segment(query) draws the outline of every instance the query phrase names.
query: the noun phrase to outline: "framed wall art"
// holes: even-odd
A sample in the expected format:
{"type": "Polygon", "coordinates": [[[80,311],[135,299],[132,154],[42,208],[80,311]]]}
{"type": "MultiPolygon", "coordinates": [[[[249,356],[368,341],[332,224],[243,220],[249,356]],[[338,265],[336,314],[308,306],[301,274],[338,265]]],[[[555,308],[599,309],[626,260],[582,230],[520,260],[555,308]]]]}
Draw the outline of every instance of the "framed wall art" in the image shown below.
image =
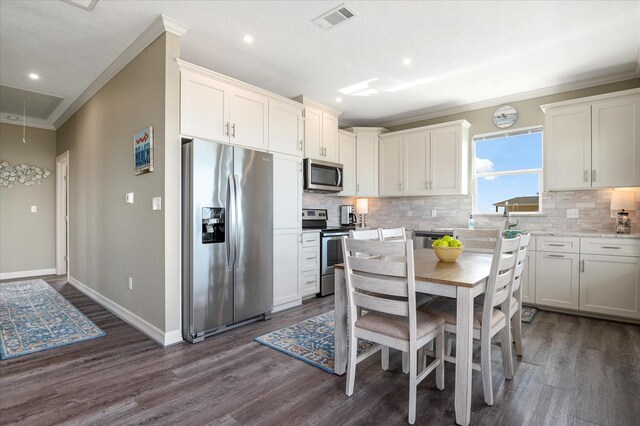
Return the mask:
{"type": "Polygon", "coordinates": [[[134,174],[138,175],[151,172],[153,171],[153,127],[149,126],[134,133],[134,174]]]}

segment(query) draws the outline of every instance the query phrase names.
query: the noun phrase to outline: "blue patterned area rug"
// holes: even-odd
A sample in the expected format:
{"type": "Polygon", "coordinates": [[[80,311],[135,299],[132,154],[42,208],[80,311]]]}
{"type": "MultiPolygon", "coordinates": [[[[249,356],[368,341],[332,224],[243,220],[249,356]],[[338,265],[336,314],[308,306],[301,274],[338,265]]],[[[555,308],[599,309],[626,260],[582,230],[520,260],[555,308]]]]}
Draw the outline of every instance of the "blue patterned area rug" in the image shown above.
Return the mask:
{"type": "Polygon", "coordinates": [[[42,279],[19,281],[0,284],[0,356],[3,360],[100,337],[104,336],[105,332],[98,327],[61,295],[42,279]]]}
{"type": "MultiPolygon", "coordinates": [[[[334,335],[335,329],[334,310],[325,313],[298,323],[255,338],[256,341],[314,366],[330,373],[334,373],[334,335]]],[[[368,350],[374,344],[370,342],[359,340],[358,353],[368,350]]]]}
{"type": "Polygon", "coordinates": [[[534,307],[529,307],[523,306],[522,309],[522,317],[521,322],[524,323],[531,323],[533,320],[538,311],[538,309],[534,307]]]}

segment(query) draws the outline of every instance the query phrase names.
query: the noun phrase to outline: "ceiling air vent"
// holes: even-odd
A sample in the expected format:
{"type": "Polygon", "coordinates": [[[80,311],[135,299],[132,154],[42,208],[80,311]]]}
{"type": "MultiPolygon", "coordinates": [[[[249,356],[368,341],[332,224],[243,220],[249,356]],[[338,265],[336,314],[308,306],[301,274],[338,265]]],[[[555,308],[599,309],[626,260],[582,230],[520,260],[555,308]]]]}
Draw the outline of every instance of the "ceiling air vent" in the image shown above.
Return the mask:
{"type": "Polygon", "coordinates": [[[343,4],[329,11],[314,19],[312,22],[324,30],[328,30],[354,17],[355,17],[355,13],[343,4]]]}

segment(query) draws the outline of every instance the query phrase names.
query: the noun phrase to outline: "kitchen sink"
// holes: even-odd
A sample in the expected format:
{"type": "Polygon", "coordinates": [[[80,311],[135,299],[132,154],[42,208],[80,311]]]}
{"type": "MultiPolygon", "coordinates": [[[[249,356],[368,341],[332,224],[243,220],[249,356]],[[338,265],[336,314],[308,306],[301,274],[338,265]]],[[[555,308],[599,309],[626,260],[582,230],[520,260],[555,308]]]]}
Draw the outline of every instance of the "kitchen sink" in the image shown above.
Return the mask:
{"type": "Polygon", "coordinates": [[[526,230],[506,230],[504,231],[503,232],[503,237],[509,239],[515,238],[517,236],[521,234],[529,232],[526,230]]]}

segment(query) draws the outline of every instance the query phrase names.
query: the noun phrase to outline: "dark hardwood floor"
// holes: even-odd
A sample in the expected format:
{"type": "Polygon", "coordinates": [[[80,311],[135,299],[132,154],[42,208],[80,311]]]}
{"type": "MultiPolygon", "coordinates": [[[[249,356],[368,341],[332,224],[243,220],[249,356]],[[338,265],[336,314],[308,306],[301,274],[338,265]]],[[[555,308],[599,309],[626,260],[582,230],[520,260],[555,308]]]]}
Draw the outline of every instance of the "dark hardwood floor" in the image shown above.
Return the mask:
{"type": "MultiPolygon", "coordinates": [[[[60,279],[48,279],[50,283],[108,334],[102,338],[0,362],[0,424],[81,424],[118,425],[122,424],[309,425],[363,424],[378,425],[407,424],[408,378],[401,373],[399,353],[393,353],[390,372],[381,371],[377,354],[357,368],[355,394],[351,397],[345,396],[345,378],[332,375],[253,341],[254,337],[332,309],[332,298],[314,299],[297,308],[273,315],[271,320],[256,323],[221,334],[194,345],[184,343],[164,349],[60,279]]],[[[472,425],[637,425],[640,420],[640,326],[630,325],[540,311],[531,325],[523,324],[525,357],[515,360],[515,380],[504,381],[499,348],[495,348],[493,368],[495,404],[491,407],[484,405],[480,373],[473,372],[472,425]]],[[[454,366],[447,363],[445,391],[437,391],[433,374],[418,387],[417,424],[454,424],[454,366]]]]}

